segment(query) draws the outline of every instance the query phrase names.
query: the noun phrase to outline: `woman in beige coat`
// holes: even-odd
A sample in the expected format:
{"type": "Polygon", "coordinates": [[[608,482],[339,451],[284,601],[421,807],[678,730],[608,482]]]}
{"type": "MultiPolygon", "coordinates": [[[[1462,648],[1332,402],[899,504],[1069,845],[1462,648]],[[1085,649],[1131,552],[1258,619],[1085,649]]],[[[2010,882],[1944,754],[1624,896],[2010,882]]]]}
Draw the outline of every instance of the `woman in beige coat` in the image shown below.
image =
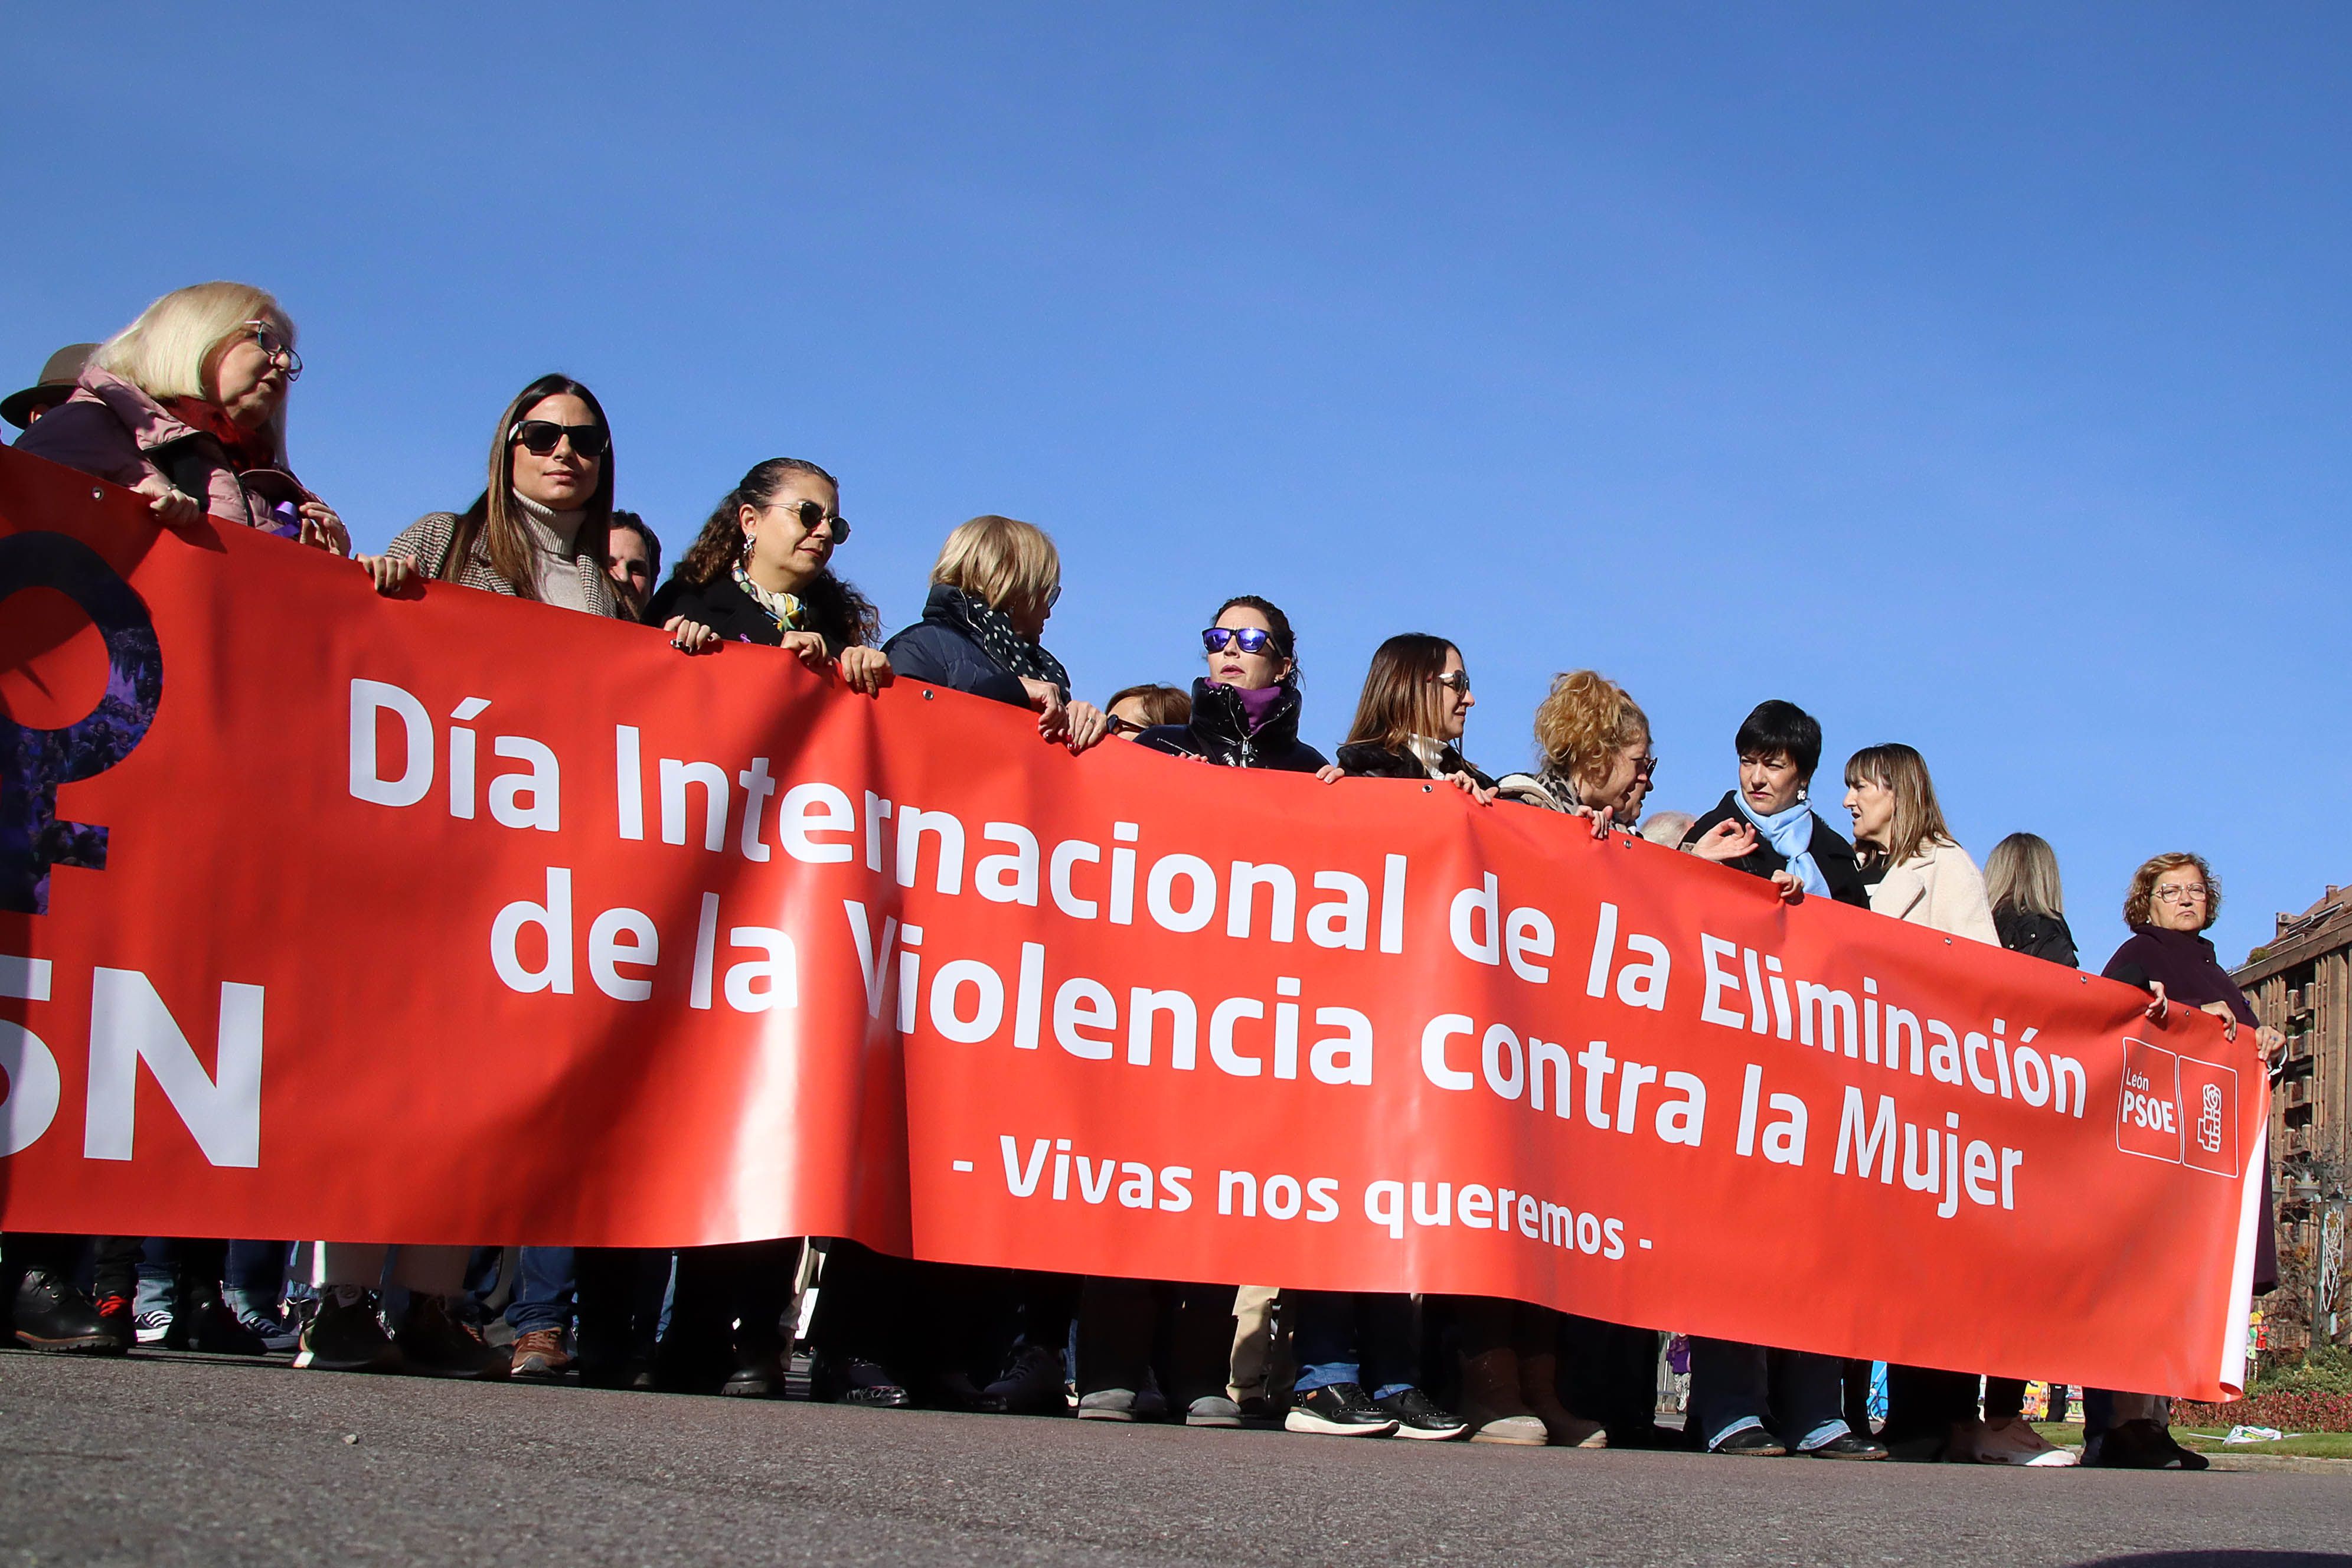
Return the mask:
{"type": "MultiPolygon", "coordinates": [[[[1998,947],[2000,943],[1979,869],[1949,832],[1923,758],[1909,745],[1891,743],[1858,751],[1847,761],[1845,805],[1853,816],[1857,859],[1874,912],[1998,947]]],[[[1980,1419],[1977,1375],[1901,1366],[1888,1367],[1888,1420],[1880,1436],[1895,1457],[2029,1466],[2071,1464],[2074,1456],[2044,1441],[2021,1416],[2022,1384],[1994,1379],[1980,1419]]]]}

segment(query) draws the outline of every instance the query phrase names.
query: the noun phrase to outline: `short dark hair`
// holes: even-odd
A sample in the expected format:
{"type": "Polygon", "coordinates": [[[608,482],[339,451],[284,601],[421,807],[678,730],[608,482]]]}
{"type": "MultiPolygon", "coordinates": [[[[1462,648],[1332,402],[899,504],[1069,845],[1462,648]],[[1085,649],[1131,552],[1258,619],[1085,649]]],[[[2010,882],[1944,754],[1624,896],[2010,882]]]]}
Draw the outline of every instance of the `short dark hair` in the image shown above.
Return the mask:
{"type": "Polygon", "coordinates": [[[1797,764],[1801,780],[1809,782],[1818,767],[1823,743],[1819,721],[1793,703],[1779,700],[1769,700],[1758,705],[1741,724],[1735,740],[1736,752],[1741,758],[1785,755],[1797,764]]]}
{"type": "Polygon", "coordinates": [[[1146,683],[1124,688],[1113,694],[1103,705],[1106,711],[1132,699],[1141,704],[1147,723],[1153,725],[1183,724],[1190,721],[1192,707],[1190,695],[1179,688],[1163,684],[1146,683]]]}
{"type": "Polygon", "coordinates": [[[649,563],[649,580],[659,578],[663,549],[659,538],[639,515],[632,511],[615,510],[611,516],[611,528],[626,529],[638,533],[645,542],[649,563]]]}
{"type": "Polygon", "coordinates": [[[1297,676],[1296,638],[1289,619],[1282,610],[1268,600],[1255,595],[1242,595],[1231,597],[1221,605],[1212,618],[1213,626],[1230,609],[1237,606],[1253,608],[1267,621],[1274,650],[1282,658],[1292,662],[1293,668],[1287,679],[1297,676]]]}

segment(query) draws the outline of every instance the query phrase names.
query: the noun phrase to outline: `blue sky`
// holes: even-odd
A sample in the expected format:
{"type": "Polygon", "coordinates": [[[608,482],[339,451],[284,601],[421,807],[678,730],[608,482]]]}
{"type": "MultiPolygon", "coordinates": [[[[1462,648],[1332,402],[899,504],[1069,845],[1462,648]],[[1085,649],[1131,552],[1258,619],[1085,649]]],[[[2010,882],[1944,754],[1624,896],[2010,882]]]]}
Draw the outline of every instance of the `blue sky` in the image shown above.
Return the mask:
{"type": "Polygon", "coordinates": [[[972,7],[614,7],[583,3],[507,17],[480,7],[17,8],[0,69],[12,127],[0,377],[26,379],[58,343],[109,334],[168,288],[222,275],[272,288],[298,321],[308,364],[291,417],[294,466],[374,546],[419,513],[471,500],[497,413],[525,380],[561,368],[593,384],[614,416],[620,494],[677,548],[752,461],[793,454],[835,471],[858,533],[837,563],[898,623],[915,616],[938,540],[965,516],[998,510],[1046,526],[1065,552],[1066,592],[1048,637],[1087,693],[1197,672],[1196,630],[1229,593],[1272,596],[1300,628],[1311,741],[1339,740],[1371,647],[1395,630],[1433,630],[1465,647],[1479,697],[1468,750],[1493,772],[1526,762],[1531,709],[1554,671],[1594,666],[1627,684],[1656,723],[1661,806],[1705,809],[1731,782],[1730,734],[1755,700],[1784,696],[1823,720],[1825,803],[1847,752],[1885,739],[1918,745],[1969,848],[2028,828],[2058,845],[2087,963],[2112,951],[2129,869],[2158,849],[2203,850],[2228,887],[2217,939],[2230,961],[2352,868],[2343,697],[2352,232],[2352,12],[2315,6],[972,7]]]}

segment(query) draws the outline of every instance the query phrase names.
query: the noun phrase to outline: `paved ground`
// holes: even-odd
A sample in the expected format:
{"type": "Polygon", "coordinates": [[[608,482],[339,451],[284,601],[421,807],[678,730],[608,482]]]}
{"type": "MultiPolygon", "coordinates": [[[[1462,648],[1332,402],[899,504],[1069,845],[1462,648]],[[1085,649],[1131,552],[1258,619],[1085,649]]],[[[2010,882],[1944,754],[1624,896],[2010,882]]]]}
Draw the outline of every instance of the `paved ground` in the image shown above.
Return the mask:
{"type": "Polygon", "coordinates": [[[2352,1468],[2177,1475],[1722,1459],[1684,1455],[1522,1450],[940,1415],[332,1375],[175,1356],[95,1363],[0,1353],[0,1564],[404,1563],[827,1563],[1409,1564],[1433,1563],[1974,1564],[2223,1563],[2244,1568],[2351,1563],[2352,1468]]]}

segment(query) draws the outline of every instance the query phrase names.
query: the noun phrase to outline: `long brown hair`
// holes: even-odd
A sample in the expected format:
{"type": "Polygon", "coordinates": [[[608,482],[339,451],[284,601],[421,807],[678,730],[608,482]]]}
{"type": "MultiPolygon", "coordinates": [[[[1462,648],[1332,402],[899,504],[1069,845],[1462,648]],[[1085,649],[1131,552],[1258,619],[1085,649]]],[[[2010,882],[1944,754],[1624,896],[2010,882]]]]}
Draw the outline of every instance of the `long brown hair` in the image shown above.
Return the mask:
{"type": "MultiPolygon", "coordinates": [[[[823,480],[839,493],[839,481],[816,464],[793,458],[777,458],[757,463],[717,505],[675,569],[674,578],[699,587],[726,574],[745,547],[739,509],[748,504],[757,511],[772,504],[790,476],[802,473],[823,480]]],[[[835,574],[829,564],[797,594],[810,616],[810,628],[843,646],[873,646],[880,640],[879,611],[854,586],[835,574]]]]}
{"type": "Polygon", "coordinates": [[[548,374],[532,381],[511,401],[499,421],[488,459],[488,482],[484,493],[458,519],[438,575],[445,580],[457,582],[478,544],[492,570],[521,597],[538,597],[531,536],[513,489],[513,428],[539,402],[566,394],[580,398],[606,434],[605,448],[598,461],[599,482],[589,501],[573,548],[576,555],[587,555],[598,563],[600,580],[607,555],[614,486],[614,456],[609,422],[597,399],[586,386],[561,374],[548,374]]]}
{"type": "Polygon", "coordinates": [[[1449,654],[1459,654],[1455,645],[1430,634],[1413,633],[1392,636],[1377,647],[1370,662],[1346,743],[1371,743],[1391,750],[1401,749],[1412,735],[1438,739],[1440,710],[1434,679],[1444,672],[1449,654]]]}
{"type": "Polygon", "coordinates": [[[1863,859],[1884,859],[1887,865],[1901,865],[1938,846],[1956,846],[1942,812],[1924,759],[1916,749],[1899,742],[1867,747],[1850,756],[1843,773],[1849,788],[1865,780],[1889,789],[1894,794],[1894,809],[1885,846],[1856,846],[1863,859]]]}

